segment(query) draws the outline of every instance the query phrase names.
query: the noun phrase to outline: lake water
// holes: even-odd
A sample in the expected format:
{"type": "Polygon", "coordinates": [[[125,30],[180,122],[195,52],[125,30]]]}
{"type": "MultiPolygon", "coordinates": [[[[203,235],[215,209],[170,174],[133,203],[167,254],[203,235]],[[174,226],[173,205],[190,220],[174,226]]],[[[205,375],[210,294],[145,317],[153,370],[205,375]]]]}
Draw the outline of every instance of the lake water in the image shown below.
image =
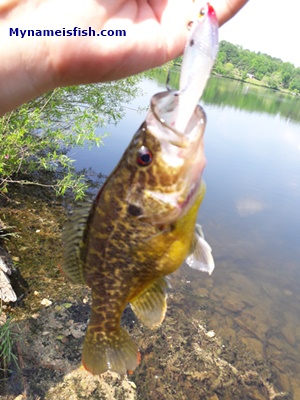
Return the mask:
{"type": "MultiPolygon", "coordinates": [[[[185,267],[184,274],[192,292],[202,294],[211,304],[207,312],[209,327],[225,340],[238,340],[243,342],[248,349],[271,363],[275,378],[283,390],[293,391],[295,400],[300,399],[300,224],[300,103],[299,99],[272,91],[224,79],[212,78],[202,100],[208,119],[205,135],[205,148],[208,161],[204,174],[207,187],[207,193],[199,212],[198,219],[213,250],[216,267],[212,277],[185,267]]],[[[133,135],[144,119],[146,112],[138,113],[137,107],[147,107],[152,94],[166,89],[158,81],[165,82],[165,76],[156,75],[157,80],[144,79],[141,85],[144,94],[128,105],[126,116],[117,126],[108,126],[106,130],[110,132],[110,136],[105,138],[103,147],[92,149],[76,149],[71,152],[78,169],[90,167],[98,173],[109,174],[118,161],[133,135]]]]}

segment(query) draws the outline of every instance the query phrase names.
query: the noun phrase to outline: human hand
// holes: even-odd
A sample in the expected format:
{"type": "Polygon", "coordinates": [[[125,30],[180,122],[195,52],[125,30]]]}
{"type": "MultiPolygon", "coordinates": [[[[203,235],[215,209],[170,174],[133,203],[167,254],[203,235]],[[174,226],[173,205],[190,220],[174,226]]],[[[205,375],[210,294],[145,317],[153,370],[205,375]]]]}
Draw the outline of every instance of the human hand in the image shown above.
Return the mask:
{"type": "MultiPolygon", "coordinates": [[[[2,40],[0,51],[0,115],[37,96],[55,87],[119,79],[165,63],[181,54],[184,48],[187,32],[187,24],[190,18],[191,1],[181,0],[96,0],[0,0],[0,36],[2,40]],[[97,32],[104,30],[126,30],[126,36],[91,36],[53,36],[9,36],[10,28],[26,30],[53,30],[72,29],[76,27],[82,30],[90,27],[97,32]]],[[[247,0],[216,0],[216,5],[212,2],[221,25],[230,18],[245,4],[247,0]]]]}

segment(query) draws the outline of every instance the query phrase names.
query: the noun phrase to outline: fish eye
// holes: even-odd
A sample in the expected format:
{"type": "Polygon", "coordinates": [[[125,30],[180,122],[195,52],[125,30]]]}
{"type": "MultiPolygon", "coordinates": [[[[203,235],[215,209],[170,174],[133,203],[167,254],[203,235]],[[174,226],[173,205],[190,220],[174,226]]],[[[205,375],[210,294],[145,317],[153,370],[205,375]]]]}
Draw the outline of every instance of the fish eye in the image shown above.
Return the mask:
{"type": "Polygon", "coordinates": [[[137,164],[141,166],[147,166],[150,164],[151,164],[153,157],[152,153],[147,147],[143,146],[138,150],[137,157],[137,164]]]}
{"type": "Polygon", "coordinates": [[[205,13],[206,11],[204,7],[202,7],[199,12],[199,14],[198,18],[201,19],[205,16],[205,13]]]}

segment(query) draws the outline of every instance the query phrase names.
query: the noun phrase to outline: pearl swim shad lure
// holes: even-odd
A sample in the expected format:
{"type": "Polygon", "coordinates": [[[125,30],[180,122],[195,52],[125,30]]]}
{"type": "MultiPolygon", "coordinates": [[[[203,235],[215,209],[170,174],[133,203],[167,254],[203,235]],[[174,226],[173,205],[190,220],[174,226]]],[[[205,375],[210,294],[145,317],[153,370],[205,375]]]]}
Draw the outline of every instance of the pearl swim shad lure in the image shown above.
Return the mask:
{"type": "MultiPolygon", "coordinates": [[[[179,91],[163,92],[152,96],[150,109],[145,120],[136,133],[118,164],[106,181],[89,209],[83,208],[72,216],[63,233],[64,249],[62,272],[72,283],[90,286],[92,293],[91,314],[83,346],[82,363],[87,370],[94,374],[100,374],[108,370],[123,374],[136,368],[140,360],[139,350],[125,329],[120,326],[121,316],[128,302],[141,322],[149,328],[155,328],[161,324],[166,314],[167,283],[165,277],[179,268],[184,261],[193,268],[211,273],[214,267],[211,249],[204,239],[201,229],[196,223],[197,213],[205,193],[205,186],[202,180],[202,174],[205,164],[203,138],[206,122],[205,112],[197,103],[205,85],[199,77],[194,76],[197,72],[196,65],[188,65],[196,61],[203,64],[202,58],[214,47],[218,29],[216,17],[211,6],[207,5],[201,11],[191,30],[183,61],[183,82],[179,91]],[[203,47],[200,34],[202,29],[210,31],[213,40],[207,40],[203,47]],[[191,95],[187,107],[183,107],[190,91],[191,95]],[[198,96],[195,95],[195,80],[198,86],[198,96]],[[202,51],[202,55],[197,53],[197,47],[202,51]],[[191,74],[187,72],[192,67],[191,74]]],[[[206,82],[207,70],[203,77],[206,82]]]]}

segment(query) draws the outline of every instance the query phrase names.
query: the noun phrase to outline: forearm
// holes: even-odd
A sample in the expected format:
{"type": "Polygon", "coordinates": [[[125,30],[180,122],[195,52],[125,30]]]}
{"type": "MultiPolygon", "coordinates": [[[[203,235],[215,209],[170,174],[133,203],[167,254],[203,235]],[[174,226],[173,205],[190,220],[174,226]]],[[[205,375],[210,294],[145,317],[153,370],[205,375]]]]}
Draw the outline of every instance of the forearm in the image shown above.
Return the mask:
{"type": "MultiPolygon", "coordinates": [[[[0,36],[1,40],[0,53],[0,115],[15,108],[21,104],[30,100],[47,91],[52,89],[55,85],[53,74],[51,72],[51,67],[47,53],[47,48],[42,40],[35,40],[38,38],[29,38],[32,40],[24,40],[19,37],[10,36],[10,28],[23,27],[26,23],[26,17],[29,17],[28,13],[32,8],[32,0],[29,8],[27,0],[0,0],[0,36]]],[[[33,20],[30,17],[29,21],[33,20]]]]}

